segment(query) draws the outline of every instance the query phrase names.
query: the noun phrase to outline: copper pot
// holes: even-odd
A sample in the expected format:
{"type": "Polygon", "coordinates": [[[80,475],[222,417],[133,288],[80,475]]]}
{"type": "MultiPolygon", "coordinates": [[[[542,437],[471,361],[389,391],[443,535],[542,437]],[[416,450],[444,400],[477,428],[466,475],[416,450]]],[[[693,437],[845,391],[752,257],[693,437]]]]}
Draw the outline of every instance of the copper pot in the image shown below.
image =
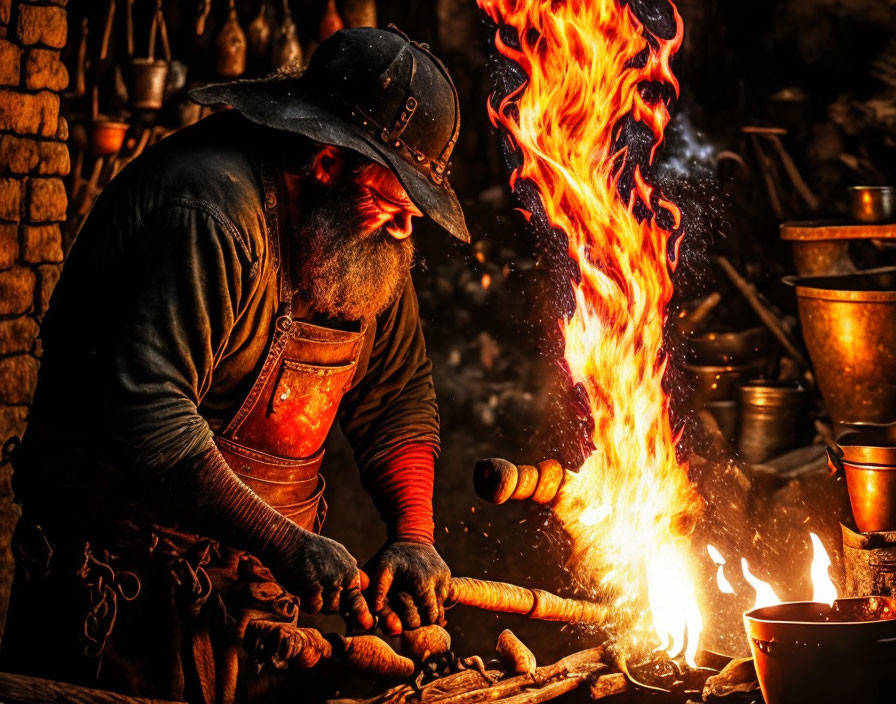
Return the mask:
{"type": "Polygon", "coordinates": [[[866,223],[874,223],[885,222],[893,218],[896,207],[896,199],[893,187],[889,186],[854,186],[849,189],[850,197],[850,209],[852,217],[858,221],[866,223]]]}
{"type": "Polygon", "coordinates": [[[131,64],[133,79],[132,104],[135,108],[144,109],[158,109],[162,107],[165,96],[169,65],[168,61],[149,58],[133,58],[131,64]]]}
{"type": "Polygon", "coordinates": [[[130,125],[126,123],[102,119],[97,119],[91,123],[91,149],[94,155],[105,156],[119,153],[130,125]]]}
{"type": "Polygon", "coordinates": [[[871,425],[845,432],[838,437],[836,447],[828,450],[830,468],[844,472],[853,516],[861,533],[876,533],[896,530],[896,424],[882,425],[871,425]]]}
{"type": "Polygon", "coordinates": [[[826,221],[785,222],[780,226],[781,238],[789,243],[796,270],[800,276],[836,276],[856,273],[856,269],[850,257],[850,242],[856,240],[886,240],[896,238],[896,223],[859,224],[848,222],[826,221]]]}
{"type": "Polygon", "coordinates": [[[833,606],[812,602],[793,602],[755,609],[744,614],[745,626],[765,704],[880,704],[893,701],[894,679],[892,663],[896,652],[896,599],[884,597],[860,597],[835,600],[833,606]]]}
{"type": "Polygon", "coordinates": [[[885,268],[847,276],[786,278],[796,289],[803,336],[812,361],[818,384],[828,412],[841,431],[847,422],[883,423],[896,421],[896,268],[885,268]]]}

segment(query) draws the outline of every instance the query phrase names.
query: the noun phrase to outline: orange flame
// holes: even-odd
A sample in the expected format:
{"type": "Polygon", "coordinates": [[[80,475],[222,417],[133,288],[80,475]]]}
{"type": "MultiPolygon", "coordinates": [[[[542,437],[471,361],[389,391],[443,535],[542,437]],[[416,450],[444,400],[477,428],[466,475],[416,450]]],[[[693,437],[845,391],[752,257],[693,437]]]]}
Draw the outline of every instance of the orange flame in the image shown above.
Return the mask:
{"type": "Polygon", "coordinates": [[[576,312],[561,323],[565,337],[565,357],[572,380],[584,388],[594,424],[592,452],[578,474],[565,483],[554,510],[572,537],[579,574],[616,606],[630,643],[644,643],[652,629],[664,648],[693,662],[702,626],[686,545],[673,523],[687,522],[699,509],[699,500],[678,460],[662,381],[666,364],[662,350],[665,309],[672,294],[667,244],[671,233],[656,225],[655,208],[668,212],[676,230],[681,222],[679,208],[655,195],[639,165],[627,169],[634,186],[626,203],[617,190],[626,168],[627,152],[615,146],[624,117],[645,124],[653,134],[655,151],[670,117],[665,102],[648,98],[642,87],[648,83],[679,87],[668,63],[682,40],[682,22],[675,10],[676,36],[667,40],[651,34],[627,7],[614,0],[477,0],[495,22],[515,29],[519,42],[505,43],[500,31],[495,40],[498,51],[518,64],[527,75],[526,83],[489,111],[494,123],[503,127],[522,155],[522,165],[512,174],[511,185],[524,178],[536,186],[549,222],[568,236],[570,255],[581,275],[573,284],[576,312]],[[638,201],[652,213],[647,219],[635,216],[638,201]]]}

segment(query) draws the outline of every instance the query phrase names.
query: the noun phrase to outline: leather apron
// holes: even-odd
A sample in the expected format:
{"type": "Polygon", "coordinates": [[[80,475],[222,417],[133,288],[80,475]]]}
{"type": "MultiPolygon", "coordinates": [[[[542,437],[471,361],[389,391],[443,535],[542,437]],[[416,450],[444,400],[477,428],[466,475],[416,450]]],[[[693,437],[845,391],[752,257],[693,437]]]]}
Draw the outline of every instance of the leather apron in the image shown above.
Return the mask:
{"type": "Polygon", "coordinates": [[[235,415],[216,436],[216,444],[231,468],[256,494],[283,515],[307,530],[319,530],[326,511],[322,498],[325,482],[319,472],[324,452],[323,445],[337,412],[340,401],[352,382],[364,341],[364,323],[359,331],[347,331],[319,326],[292,318],[292,292],[289,256],[282,256],[277,211],[277,191],[269,170],[262,164],[262,177],[265,193],[264,210],[269,250],[274,270],[279,272],[279,306],[267,355],[257,378],[235,415]]]}

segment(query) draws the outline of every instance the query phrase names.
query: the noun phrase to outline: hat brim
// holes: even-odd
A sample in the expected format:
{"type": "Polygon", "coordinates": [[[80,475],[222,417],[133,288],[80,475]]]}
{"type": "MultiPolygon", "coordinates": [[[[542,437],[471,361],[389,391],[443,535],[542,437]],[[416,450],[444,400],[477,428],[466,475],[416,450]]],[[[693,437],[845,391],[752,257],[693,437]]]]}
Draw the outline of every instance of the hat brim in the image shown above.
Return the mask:
{"type": "Polygon", "coordinates": [[[437,184],[384,144],[380,144],[367,132],[323,107],[310,97],[295,88],[287,92],[283,90],[283,78],[266,78],[211,85],[191,90],[189,94],[192,100],[203,105],[228,104],[253,122],[272,128],[302,135],[314,140],[355,151],[389,168],[396,176],[412,201],[423,213],[461,242],[470,243],[470,236],[461,207],[455,193],[446,182],[442,185],[437,184]]]}

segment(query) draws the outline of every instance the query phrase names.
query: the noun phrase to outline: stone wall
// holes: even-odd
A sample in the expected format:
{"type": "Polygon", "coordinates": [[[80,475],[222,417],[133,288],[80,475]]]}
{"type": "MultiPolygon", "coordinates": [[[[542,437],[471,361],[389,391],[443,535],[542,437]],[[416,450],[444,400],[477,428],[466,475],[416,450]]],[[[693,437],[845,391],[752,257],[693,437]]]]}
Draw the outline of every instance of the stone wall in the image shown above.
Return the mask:
{"type": "MultiPolygon", "coordinates": [[[[68,74],[59,54],[67,39],[66,0],[0,0],[0,441],[23,432],[39,364],[39,344],[36,339],[40,320],[59,275],[63,258],[60,225],[66,219],[67,199],[63,178],[70,171],[66,121],[60,114],[60,92],[68,85],[68,74]]],[[[5,614],[11,562],[8,546],[17,514],[11,500],[8,466],[0,469],[0,624],[5,614]]]]}

